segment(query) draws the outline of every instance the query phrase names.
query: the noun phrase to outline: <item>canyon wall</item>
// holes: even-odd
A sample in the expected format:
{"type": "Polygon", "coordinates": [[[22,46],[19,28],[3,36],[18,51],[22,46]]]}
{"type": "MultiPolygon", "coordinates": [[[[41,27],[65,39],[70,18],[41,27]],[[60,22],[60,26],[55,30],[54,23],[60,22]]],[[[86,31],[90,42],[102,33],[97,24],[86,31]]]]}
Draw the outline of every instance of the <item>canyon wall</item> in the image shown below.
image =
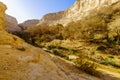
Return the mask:
{"type": "Polygon", "coordinates": [[[0,45],[15,45],[19,44],[23,42],[23,40],[13,35],[8,33],[5,31],[7,24],[5,20],[5,11],[7,8],[1,1],[0,3],[0,45]]]}
{"type": "Polygon", "coordinates": [[[21,29],[18,25],[18,21],[16,20],[17,19],[11,16],[6,14],[5,16],[5,20],[7,24],[6,31],[10,33],[19,32],[21,31],[21,29]]]}
{"type": "Polygon", "coordinates": [[[19,27],[23,30],[29,28],[27,27],[31,27],[39,23],[39,20],[35,19],[31,19],[31,20],[24,21],[24,22],[19,24],[19,27]]]}
{"type": "Polygon", "coordinates": [[[77,0],[72,6],[64,11],[56,13],[51,13],[46,15],[40,20],[38,25],[44,25],[42,24],[47,25],[52,25],[63,24],[65,27],[68,23],[77,21],[83,18],[84,17],[85,17],[90,14],[91,11],[94,10],[100,10],[98,9],[105,6],[109,6],[119,1],[120,1],[120,0],[77,0]],[[59,18],[55,17],[58,16],[59,16],[59,18]],[[54,19],[49,19],[52,18],[54,19]]]}
{"type": "Polygon", "coordinates": [[[0,30],[4,30],[6,25],[4,17],[5,17],[5,11],[7,8],[4,4],[0,2],[0,30]]]}

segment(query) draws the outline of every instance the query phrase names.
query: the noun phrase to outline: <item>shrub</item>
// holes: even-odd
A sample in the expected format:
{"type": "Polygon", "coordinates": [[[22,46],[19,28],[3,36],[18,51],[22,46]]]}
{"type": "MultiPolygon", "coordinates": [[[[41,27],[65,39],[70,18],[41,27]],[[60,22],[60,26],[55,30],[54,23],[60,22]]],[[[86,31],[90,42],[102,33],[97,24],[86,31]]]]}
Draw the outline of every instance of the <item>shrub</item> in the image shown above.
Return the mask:
{"type": "Polygon", "coordinates": [[[62,57],[67,57],[65,55],[59,52],[59,50],[55,49],[53,49],[52,52],[52,54],[62,57]]]}
{"type": "Polygon", "coordinates": [[[36,40],[34,44],[34,46],[36,46],[41,48],[45,47],[44,46],[41,42],[36,40]]]}
{"type": "Polygon", "coordinates": [[[73,49],[71,50],[72,54],[76,54],[78,51],[79,50],[73,49]]]}
{"type": "Polygon", "coordinates": [[[97,47],[97,50],[102,50],[102,51],[106,50],[106,47],[104,46],[101,46],[97,47]]]}
{"type": "Polygon", "coordinates": [[[87,73],[92,75],[96,75],[97,77],[96,72],[97,74],[96,67],[96,66],[94,62],[91,62],[86,59],[78,59],[76,62],[76,64],[78,68],[79,69],[86,72],[87,73]]]}
{"type": "MultiPolygon", "coordinates": [[[[38,40],[42,42],[45,41],[43,42],[48,42],[53,40],[57,38],[58,39],[63,39],[62,33],[61,32],[63,28],[63,27],[59,25],[60,26],[36,26],[30,27],[23,32],[25,32],[29,33],[31,37],[32,39],[35,38],[33,39],[38,40]]],[[[27,35],[30,36],[27,34],[25,35],[27,35]]]]}
{"type": "Polygon", "coordinates": [[[59,55],[59,54],[58,50],[54,49],[52,51],[53,54],[58,55],[59,55]]]}
{"type": "Polygon", "coordinates": [[[75,63],[78,68],[79,69],[86,72],[87,73],[93,75],[98,76],[96,69],[97,68],[96,64],[88,59],[87,60],[86,54],[81,51],[81,52],[78,59],[77,59],[75,63]]]}
{"type": "Polygon", "coordinates": [[[111,58],[115,58],[114,57],[113,55],[111,55],[107,57],[111,58]]]}
{"type": "Polygon", "coordinates": [[[58,46],[58,49],[65,50],[65,51],[70,49],[60,46],[58,46]]]}
{"type": "Polygon", "coordinates": [[[116,63],[114,61],[107,59],[106,59],[100,63],[103,63],[101,64],[110,65],[114,65],[116,63]]]}
{"type": "Polygon", "coordinates": [[[63,40],[63,36],[62,33],[60,33],[56,35],[56,39],[58,39],[63,40]]]}
{"type": "Polygon", "coordinates": [[[52,45],[50,45],[46,47],[50,50],[56,48],[56,46],[52,45]]]}
{"type": "Polygon", "coordinates": [[[120,65],[116,64],[113,60],[109,59],[105,59],[105,60],[101,62],[101,64],[108,65],[110,65],[114,67],[120,68],[120,65]]]}

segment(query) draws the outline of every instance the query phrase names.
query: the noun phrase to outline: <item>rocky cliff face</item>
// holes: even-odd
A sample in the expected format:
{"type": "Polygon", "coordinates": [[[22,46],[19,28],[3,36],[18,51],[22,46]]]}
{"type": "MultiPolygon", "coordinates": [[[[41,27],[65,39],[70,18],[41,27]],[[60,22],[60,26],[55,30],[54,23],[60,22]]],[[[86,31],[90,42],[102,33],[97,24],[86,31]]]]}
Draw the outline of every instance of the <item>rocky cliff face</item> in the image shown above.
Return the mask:
{"type": "Polygon", "coordinates": [[[9,15],[5,15],[5,20],[7,23],[6,31],[12,33],[21,31],[21,29],[18,25],[18,23],[16,19],[16,18],[13,17],[9,15]]]}
{"type": "Polygon", "coordinates": [[[3,44],[9,45],[7,44],[12,45],[16,45],[23,42],[23,40],[22,40],[17,37],[7,33],[5,30],[7,22],[6,24],[5,19],[5,10],[7,9],[5,5],[1,2],[0,3],[0,45],[5,45],[3,44]]]}
{"type": "Polygon", "coordinates": [[[63,17],[64,11],[60,11],[62,12],[52,13],[47,14],[44,16],[43,17],[39,22],[40,25],[48,25],[57,21],[58,21],[63,17]]]}
{"type": "Polygon", "coordinates": [[[4,19],[5,15],[6,6],[4,5],[2,5],[4,4],[0,2],[0,30],[2,30],[2,32],[5,28],[6,24],[4,19]]]}
{"type": "Polygon", "coordinates": [[[33,20],[28,20],[20,24],[19,25],[19,26],[21,29],[25,29],[29,27],[33,26],[39,23],[39,20],[35,19],[31,19],[33,20]]]}
{"type": "Polygon", "coordinates": [[[120,1],[120,0],[77,0],[72,6],[63,12],[53,13],[51,17],[51,14],[48,14],[43,17],[40,21],[38,25],[40,25],[48,23],[48,25],[52,25],[61,24],[66,25],[71,22],[74,21],[74,22],[83,18],[84,17],[85,17],[90,14],[91,11],[94,10],[100,10],[98,9],[105,6],[109,6],[117,2],[118,1],[120,1]],[[61,16],[55,20],[56,19],[50,20],[48,19],[51,18],[55,14],[57,16],[61,16]],[[61,14],[58,13],[63,13],[61,14]],[[47,15],[47,19],[46,17],[47,15]]]}

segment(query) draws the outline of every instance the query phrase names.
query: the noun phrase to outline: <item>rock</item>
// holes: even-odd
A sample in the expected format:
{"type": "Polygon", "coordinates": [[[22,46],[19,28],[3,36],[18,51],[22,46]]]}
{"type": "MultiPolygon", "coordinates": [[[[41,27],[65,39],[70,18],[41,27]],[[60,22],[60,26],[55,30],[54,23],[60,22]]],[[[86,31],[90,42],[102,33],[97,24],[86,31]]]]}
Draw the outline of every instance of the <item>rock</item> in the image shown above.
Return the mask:
{"type": "Polygon", "coordinates": [[[40,21],[36,19],[31,19],[33,20],[28,20],[24,22],[19,24],[19,27],[24,30],[24,29],[28,29],[26,28],[34,26],[40,21]]]}
{"type": "Polygon", "coordinates": [[[11,16],[6,14],[5,16],[5,20],[7,23],[6,31],[10,33],[19,32],[21,31],[21,29],[18,25],[18,23],[16,19],[17,18],[15,18],[11,16]]]}
{"type": "Polygon", "coordinates": [[[60,11],[62,12],[52,13],[47,14],[44,16],[43,17],[39,22],[38,25],[48,25],[59,20],[63,17],[64,11],[60,11]]]}
{"type": "Polygon", "coordinates": [[[77,0],[71,7],[64,11],[55,13],[51,13],[46,15],[40,20],[38,25],[52,25],[61,24],[65,26],[69,23],[71,22],[75,22],[89,15],[92,10],[99,10],[99,8],[106,6],[112,5],[113,4],[118,1],[120,0],[77,0]],[[58,16],[58,18],[55,17],[58,16]]]}
{"type": "Polygon", "coordinates": [[[0,4],[0,31],[5,29],[6,25],[4,18],[5,16],[5,11],[7,8],[1,1],[0,4]]]}
{"type": "Polygon", "coordinates": [[[71,60],[76,59],[79,57],[74,55],[69,55],[69,59],[71,60]]]}
{"type": "Polygon", "coordinates": [[[6,26],[5,17],[5,11],[7,8],[1,1],[0,3],[0,45],[14,45],[14,46],[18,44],[23,42],[23,40],[19,38],[18,37],[8,33],[5,31],[6,26]]]}

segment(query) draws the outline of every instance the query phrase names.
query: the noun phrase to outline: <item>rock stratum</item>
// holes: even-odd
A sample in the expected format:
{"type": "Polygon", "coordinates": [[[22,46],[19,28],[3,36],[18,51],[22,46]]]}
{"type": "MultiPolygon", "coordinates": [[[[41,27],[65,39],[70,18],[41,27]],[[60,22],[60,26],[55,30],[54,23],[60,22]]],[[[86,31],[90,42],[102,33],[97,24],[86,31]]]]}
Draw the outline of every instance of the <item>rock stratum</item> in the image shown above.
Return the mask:
{"type": "Polygon", "coordinates": [[[31,27],[39,23],[39,20],[36,19],[28,20],[22,23],[18,24],[18,23],[17,19],[7,14],[5,16],[5,21],[7,24],[6,31],[10,33],[14,33],[13,34],[17,32],[19,33],[20,32],[23,30],[28,29],[26,28],[31,27]]]}
{"type": "Polygon", "coordinates": [[[28,20],[24,22],[19,24],[19,27],[24,30],[24,29],[28,29],[26,28],[31,27],[39,23],[39,20],[35,19],[31,19],[33,20],[28,20]]]}
{"type": "Polygon", "coordinates": [[[5,31],[7,23],[5,21],[5,11],[7,8],[4,4],[0,2],[0,45],[14,45],[14,46],[18,44],[20,44],[24,41],[23,40],[13,35],[8,33],[5,31]]]}
{"type": "Polygon", "coordinates": [[[7,23],[6,31],[10,33],[19,32],[21,31],[21,29],[18,25],[18,23],[16,19],[17,18],[15,18],[11,16],[6,14],[5,16],[5,20],[7,23]]]}
{"type": "Polygon", "coordinates": [[[120,0],[77,0],[72,6],[64,11],[55,13],[51,13],[46,15],[40,20],[38,25],[54,25],[61,24],[65,26],[69,23],[71,22],[75,22],[89,15],[91,11],[96,10],[100,10],[98,9],[105,6],[109,6],[119,1],[120,1],[120,0]]]}
{"type": "Polygon", "coordinates": [[[0,26],[0,30],[3,31],[4,30],[6,25],[4,17],[5,17],[5,10],[7,9],[6,6],[1,3],[0,4],[0,24],[1,22],[0,26]]]}
{"type": "Polygon", "coordinates": [[[39,22],[37,25],[49,25],[54,23],[54,22],[58,21],[63,17],[64,11],[60,11],[62,12],[52,13],[47,14],[44,16],[43,17],[39,22]]]}

